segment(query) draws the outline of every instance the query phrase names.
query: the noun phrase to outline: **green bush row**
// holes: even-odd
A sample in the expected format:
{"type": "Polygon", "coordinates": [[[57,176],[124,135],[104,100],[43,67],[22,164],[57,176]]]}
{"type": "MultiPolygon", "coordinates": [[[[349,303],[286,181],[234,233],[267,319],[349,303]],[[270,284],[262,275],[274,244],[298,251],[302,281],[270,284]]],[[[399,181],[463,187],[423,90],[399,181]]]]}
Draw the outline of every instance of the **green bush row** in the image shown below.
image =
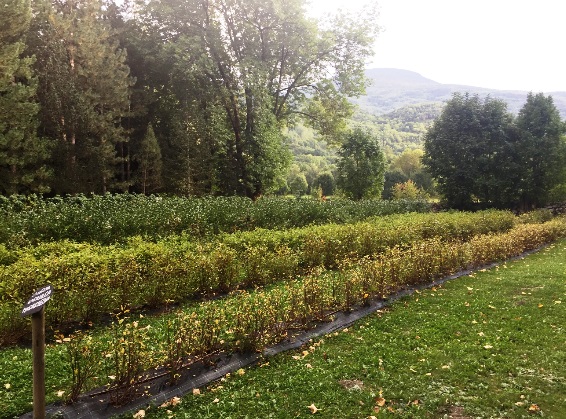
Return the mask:
{"type": "Polygon", "coordinates": [[[150,196],[132,194],[108,195],[99,196],[83,196],[44,198],[37,196],[0,196],[0,242],[11,248],[48,241],[68,239],[73,241],[107,244],[125,241],[128,237],[141,236],[154,241],[167,236],[183,233],[198,237],[223,232],[245,231],[257,228],[284,229],[315,224],[356,222],[370,217],[409,212],[428,212],[431,206],[423,201],[394,201],[370,200],[361,201],[335,200],[324,202],[308,199],[262,198],[256,201],[240,197],[221,197],[193,198],[150,196]]]}
{"type": "Polygon", "coordinates": [[[520,225],[508,232],[476,236],[468,241],[443,241],[438,238],[430,238],[403,248],[395,247],[372,259],[367,258],[362,261],[343,261],[340,271],[329,272],[319,268],[305,278],[285,282],[273,287],[252,292],[241,291],[234,293],[227,299],[204,302],[196,308],[178,312],[175,316],[167,318],[163,330],[145,329],[141,321],[125,321],[113,323],[112,330],[119,329],[115,339],[90,341],[89,350],[85,351],[85,335],[70,336],[69,352],[77,361],[80,369],[98,377],[112,376],[112,381],[105,380],[94,382],[84,378],[80,383],[75,376],[70,394],[78,394],[90,385],[107,384],[122,395],[146,376],[142,372],[164,364],[173,382],[184,365],[198,358],[218,351],[235,352],[255,351],[283,340],[294,330],[308,328],[315,322],[326,320],[339,310],[347,311],[376,299],[384,298],[408,286],[425,283],[463,269],[477,267],[491,262],[503,260],[566,236],[566,221],[562,219],[538,225],[520,225]],[[86,354],[98,354],[95,358],[97,365],[93,366],[86,354]],[[133,352],[135,356],[136,364],[131,362],[133,352]]]}
{"type": "Polygon", "coordinates": [[[475,235],[509,230],[517,219],[511,213],[502,211],[487,211],[475,213],[411,214],[390,216],[350,225],[334,225],[316,226],[277,232],[262,230],[219,236],[213,241],[200,243],[176,238],[156,243],[135,239],[124,245],[105,246],[66,242],[50,243],[20,251],[18,260],[6,266],[0,266],[0,345],[19,338],[27,332],[18,316],[19,309],[34,290],[47,283],[54,285],[55,293],[47,314],[47,325],[57,325],[78,321],[95,321],[102,315],[119,310],[121,307],[160,306],[173,301],[178,302],[203,296],[208,297],[238,289],[254,287],[291,279],[317,266],[336,268],[342,261],[377,255],[394,246],[402,248],[424,239],[433,238],[466,240],[475,235]]]}

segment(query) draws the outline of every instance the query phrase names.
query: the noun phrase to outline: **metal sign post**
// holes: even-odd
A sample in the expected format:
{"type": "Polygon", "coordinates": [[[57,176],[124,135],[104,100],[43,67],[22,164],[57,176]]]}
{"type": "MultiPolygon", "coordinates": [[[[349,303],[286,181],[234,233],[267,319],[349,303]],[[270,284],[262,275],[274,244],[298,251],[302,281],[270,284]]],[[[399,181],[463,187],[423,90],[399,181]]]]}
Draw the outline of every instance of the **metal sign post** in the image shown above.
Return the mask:
{"type": "Polygon", "coordinates": [[[51,297],[54,288],[50,285],[47,285],[36,291],[30,298],[24,306],[21,313],[21,317],[32,316],[32,340],[33,362],[33,415],[34,419],[45,419],[45,313],[44,306],[51,297]]]}

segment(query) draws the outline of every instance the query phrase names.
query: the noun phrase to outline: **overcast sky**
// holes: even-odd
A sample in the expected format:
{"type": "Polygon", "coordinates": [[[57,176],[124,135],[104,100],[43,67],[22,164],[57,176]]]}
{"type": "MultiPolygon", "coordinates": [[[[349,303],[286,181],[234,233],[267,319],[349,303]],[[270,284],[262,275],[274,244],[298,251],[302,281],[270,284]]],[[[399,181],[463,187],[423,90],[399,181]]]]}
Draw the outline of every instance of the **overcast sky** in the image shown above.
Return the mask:
{"type": "Polygon", "coordinates": [[[380,6],[380,25],[383,30],[376,40],[375,48],[376,54],[367,67],[387,67],[412,70],[438,82],[459,84],[500,89],[521,90],[539,92],[566,91],[566,0],[346,0],[308,0],[316,13],[342,8],[360,8],[369,2],[376,3],[380,6]]]}

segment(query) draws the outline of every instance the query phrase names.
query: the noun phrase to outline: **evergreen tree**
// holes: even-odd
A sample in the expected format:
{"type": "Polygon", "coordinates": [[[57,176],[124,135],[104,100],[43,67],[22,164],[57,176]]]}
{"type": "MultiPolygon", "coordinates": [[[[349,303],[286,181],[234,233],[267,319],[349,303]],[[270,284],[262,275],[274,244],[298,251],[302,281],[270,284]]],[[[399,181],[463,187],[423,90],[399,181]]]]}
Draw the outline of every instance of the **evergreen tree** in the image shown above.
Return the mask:
{"type": "Polygon", "coordinates": [[[122,117],[128,114],[130,78],[128,68],[125,64],[125,52],[119,49],[107,22],[102,2],[98,0],[69,0],[51,4],[38,1],[30,43],[37,57],[36,70],[40,80],[38,95],[42,106],[41,127],[44,133],[57,141],[56,157],[54,162],[56,177],[53,189],[59,193],[99,192],[126,190],[128,185],[121,182],[120,169],[121,159],[118,151],[128,138],[120,124],[122,117]]]}
{"type": "Polygon", "coordinates": [[[156,137],[153,128],[150,123],[148,126],[146,134],[143,139],[138,154],[134,156],[134,160],[139,164],[138,171],[138,179],[137,184],[143,194],[153,193],[159,190],[163,186],[162,177],[162,160],[161,151],[156,137]]]}
{"type": "Polygon", "coordinates": [[[38,107],[34,99],[36,91],[37,81],[31,69],[33,58],[24,56],[25,45],[24,36],[29,26],[31,15],[31,8],[28,0],[6,0],[0,8],[0,91],[0,193],[9,194],[32,192],[48,192],[49,171],[44,163],[49,156],[49,142],[36,136],[38,107]]]}

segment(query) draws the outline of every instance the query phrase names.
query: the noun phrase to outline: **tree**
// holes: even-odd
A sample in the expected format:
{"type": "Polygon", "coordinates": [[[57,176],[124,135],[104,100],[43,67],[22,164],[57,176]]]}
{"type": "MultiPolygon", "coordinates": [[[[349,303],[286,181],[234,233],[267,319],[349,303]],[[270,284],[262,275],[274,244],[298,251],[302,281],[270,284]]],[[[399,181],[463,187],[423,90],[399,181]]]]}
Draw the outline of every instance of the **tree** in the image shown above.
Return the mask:
{"type": "Polygon", "coordinates": [[[291,193],[298,196],[302,196],[307,192],[308,184],[305,177],[304,173],[296,173],[298,174],[292,175],[288,183],[291,193]]]}
{"type": "Polygon", "coordinates": [[[477,95],[461,94],[456,93],[447,103],[439,118],[437,118],[425,135],[423,162],[438,183],[438,187],[449,206],[461,209],[469,209],[478,205],[487,206],[508,206],[516,200],[517,167],[514,162],[513,155],[517,139],[513,125],[513,116],[508,112],[505,102],[487,97],[482,101],[477,95]]]}
{"type": "Polygon", "coordinates": [[[37,137],[37,116],[39,107],[35,100],[37,80],[32,71],[33,57],[23,57],[25,46],[24,38],[31,19],[31,8],[28,0],[6,0],[2,7],[2,23],[0,27],[0,193],[9,194],[32,192],[49,192],[48,180],[50,172],[45,163],[50,153],[49,143],[46,139],[37,137]]]}
{"type": "Polygon", "coordinates": [[[315,188],[321,187],[323,196],[329,196],[334,194],[335,190],[335,180],[333,175],[329,172],[319,174],[314,183],[315,188]]]}
{"type": "Polygon", "coordinates": [[[399,169],[403,173],[410,179],[418,172],[422,169],[422,164],[421,160],[423,155],[423,151],[419,149],[407,149],[393,161],[391,165],[392,169],[399,169]]]}
{"type": "Polygon", "coordinates": [[[411,179],[403,183],[398,183],[394,185],[392,192],[392,198],[395,200],[407,199],[408,200],[413,200],[426,198],[426,193],[417,186],[411,179]]]}
{"type": "Polygon", "coordinates": [[[378,139],[368,132],[359,128],[356,128],[345,135],[345,138],[339,152],[340,157],[337,166],[338,175],[337,180],[337,185],[349,198],[358,200],[364,198],[369,198],[380,197],[383,190],[384,182],[385,164],[383,155],[378,144],[378,139]]]}
{"type": "MultiPolygon", "coordinates": [[[[305,118],[323,134],[333,138],[344,126],[344,118],[351,115],[352,107],[345,98],[361,94],[365,86],[364,69],[365,59],[372,54],[373,36],[377,29],[373,14],[369,13],[355,20],[344,16],[338,16],[325,27],[306,16],[303,0],[196,0],[181,2],[150,1],[140,16],[167,43],[173,45],[172,50],[179,59],[179,68],[185,68],[185,78],[199,82],[187,86],[191,93],[199,87],[207,92],[207,106],[222,110],[224,129],[220,127],[220,121],[216,118],[216,127],[224,135],[204,140],[215,141],[213,153],[218,164],[216,169],[218,192],[256,197],[275,186],[290,162],[281,132],[283,127],[297,117],[305,118]]],[[[178,98],[183,96],[176,92],[178,98]]]]}
{"type": "Polygon", "coordinates": [[[542,93],[534,94],[532,92],[528,94],[526,103],[519,112],[516,122],[520,138],[518,146],[517,155],[521,165],[521,175],[517,187],[519,191],[521,208],[527,210],[543,205],[548,202],[550,192],[557,186],[565,181],[564,170],[566,163],[566,146],[563,136],[565,128],[551,96],[546,96],[542,93]]]}
{"type": "Polygon", "coordinates": [[[105,15],[105,8],[101,0],[66,0],[54,3],[38,0],[29,37],[30,46],[37,58],[35,69],[39,77],[38,95],[41,105],[41,132],[57,141],[57,146],[53,163],[55,170],[54,190],[58,193],[72,193],[87,192],[104,193],[111,190],[120,191],[128,188],[119,175],[123,161],[118,151],[127,140],[126,134],[120,123],[129,110],[129,89],[132,81],[129,77],[129,70],[125,63],[125,52],[119,48],[105,15]]]}
{"type": "Polygon", "coordinates": [[[143,194],[152,193],[157,191],[163,186],[162,177],[162,162],[161,151],[151,123],[149,124],[145,135],[142,141],[139,152],[134,156],[134,160],[138,163],[138,180],[137,182],[143,194]]]}

